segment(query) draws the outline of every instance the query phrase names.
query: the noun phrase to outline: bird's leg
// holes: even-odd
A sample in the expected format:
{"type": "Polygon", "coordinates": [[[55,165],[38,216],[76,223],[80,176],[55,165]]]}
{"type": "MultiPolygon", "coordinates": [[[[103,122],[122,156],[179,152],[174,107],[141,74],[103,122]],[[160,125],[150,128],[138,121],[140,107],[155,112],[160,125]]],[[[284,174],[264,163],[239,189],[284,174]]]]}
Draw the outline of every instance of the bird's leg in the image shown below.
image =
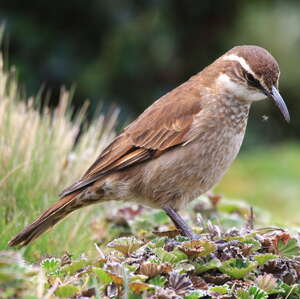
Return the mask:
{"type": "Polygon", "coordinates": [[[198,239],[198,236],[193,233],[191,229],[184,220],[172,207],[168,206],[164,206],[163,209],[166,213],[171,219],[175,225],[177,229],[179,229],[183,235],[191,239],[198,239]]]}

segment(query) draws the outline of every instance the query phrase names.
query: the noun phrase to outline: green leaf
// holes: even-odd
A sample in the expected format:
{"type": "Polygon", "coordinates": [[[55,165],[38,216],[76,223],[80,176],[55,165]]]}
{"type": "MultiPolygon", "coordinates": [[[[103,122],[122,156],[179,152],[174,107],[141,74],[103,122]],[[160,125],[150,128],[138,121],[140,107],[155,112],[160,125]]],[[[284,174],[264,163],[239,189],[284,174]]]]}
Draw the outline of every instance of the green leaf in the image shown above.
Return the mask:
{"type": "Polygon", "coordinates": [[[61,268],[61,260],[56,258],[49,258],[45,260],[44,260],[41,262],[41,266],[48,276],[60,277],[62,275],[61,268]]]}
{"type": "Polygon", "coordinates": [[[204,297],[206,295],[204,291],[200,290],[195,290],[197,291],[193,291],[189,293],[189,294],[184,297],[186,299],[198,299],[204,297]]]}
{"type": "Polygon", "coordinates": [[[277,257],[277,256],[270,253],[265,253],[267,254],[262,254],[254,256],[255,261],[257,261],[259,265],[263,265],[269,261],[273,259],[276,259],[277,257]]]}
{"type": "Polygon", "coordinates": [[[165,237],[157,237],[147,244],[147,247],[152,248],[163,247],[165,245],[167,238],[165,237]]]}
{"type": "Polygon", "coordinates": [[[75,286],[70,284],[68,285],[64,285],[57,288],[55,292],[55,295],[59,297],[67,298],[75,295],[78,290],[80,290],[75,286]]]}
{"type": "Polygon", "coordinates": [[[243,289],[239,289],[236,291],[237,299],[253,299],[253,297],[249,295],[248,291],[243,289]]]}
{"type": "Polygon", "coordinates": [[[144,282],[145,281],[148,279],[148,276],[140,274],[135,274],[131,276],[130,279],[131,282],[136,281],[144,282]]]}
{"type": "Polygon", "coordinates": [[[226,274],[234,278],[239,279],[245,277],[246,275],[257,267],[257,262],[253,262],[248,260],[249,259],[242,260],[244,259],[237,259],[233,258],[231,259],[226,261],[222,263],[222,266],[218,268],[222,273],[226,274]]]}
{"type": "Polygon", "coordinates": [[[278,287],[279,289],[283,291],[283,298],[290,298],[292,299],[295,298],[290,295],[296,295],[296,298],[299,298],[300,296],[300,284],[289,285],[285,283],[282,281],[280,281],[278,287]]]}
{"type": "Polygon", "coordinates": [[[162,248],[153,248],[151,249],[162,261],[163,262],[176,263],[180,261],[185,260],[188,258],[186,254],[183,252],[177,249],[172,250],[174,251],[169,252],[165,250],[162,248]]]}
{"type": "Polygon", "coordinates": [[[153,259],[155,258],[151,259],[149,259],[148,262],[153,263],[160,264],[163,262],[157,258],[153,259]]]}
{"type": "Polygon", "coordinates": [[[143,298],[142,295],[139,295],[133,292],[134,291],[129,291],[128,296],[127,298],[130,299],[142,299],[143,298]]]}
{"type": "Polygon", "coordinates": [[[278,241],[278,244],[277,251],[279,255],[287,257],[291,257],[299,255],[299,247],[296,239],[290,239],[286,244],[281,240],[278,241]]]}
{"type": "Polygon", "coordinates": [[[212,259],[206,263],[196,262],[198,263],[193,263],[194,267],[195,265],[195,272],[196,274],[200,274],[204,272],[208,271],[212,269],[219,268],[222,264],[219,259],[216,258],[212,259]]]}
{"type": "Polygon", "coordinates": [[[218,286],[212,287],[208,290],[211,292],[219,293],[220,294],[224,295],[229,293],[230,291],[230,287],[228,285],[224,285],[222,286],[218,286]]]}
{"type": "Polygon", "coordinates": [[[92,264],[92,261],[85,259],[81,258],[83,259],[76,260],[71,262],[73,263],[66,265],[60,269],[63,271],[63,272],[69,275],[73,275],[74,274],[85,267],[86,267],[92,264]]]}
{"type": "Polygon", "coordinates": [[[165,283],[166,285],[167,279],[163,276],[155,276],[154,278],[150,279],[148,283],[156,286],[163,287],[164,287],[165,283]]]}
{"type": "Polygon", "coordinates": [[[268,293],[255,286],[251,286],[248,290],[249,295],[252,295],[252,298],[255,299],[267,299],[268,297],[268,293]]]}
{"type": "Polygon", "coordinates": [[[54,272],[59,269],[59,268],[61,264],[61,260],[53,257],[51,258],[46,259],[41,262],[41,266],[44,270],[45,272],[49,274],[54,272]]]}
{"type": "Polygon", "coordinates": [[[105,285],[113,281],[111,277],[106,271],[101,268],[92,267],[94,268],[92,270],[95,272],[101,283],[101,284],[105,285]]]}
{"type": "Polygon", "coordinates": [[[242,243],[246,244],[250,244],[252,245],[251,252],[254,252],[260,249],[261,249],[261,246],[260,242],[259,242],[253,238],[249,238],[242,242],[242,243]]]}
{"type": "Polygon", "coordinates": [[[238,299],[265,299],[269,298],[269,297],[268,293],[262,290],[255,286],[251,286],[248,290],[243,289],[239,289],[236,291],[238,299]]]}

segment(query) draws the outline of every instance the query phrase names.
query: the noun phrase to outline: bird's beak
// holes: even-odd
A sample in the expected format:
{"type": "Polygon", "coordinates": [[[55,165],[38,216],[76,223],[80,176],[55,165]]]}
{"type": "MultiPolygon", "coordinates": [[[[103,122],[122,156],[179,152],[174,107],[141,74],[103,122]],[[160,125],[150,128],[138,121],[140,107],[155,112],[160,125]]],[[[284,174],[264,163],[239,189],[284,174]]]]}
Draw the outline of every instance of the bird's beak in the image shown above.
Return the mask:
{"type": "Polygon", "coordinates": [[[287,122],[289,123],[290,121],[290,117],[288,109],[282,97],[279,92],[275,86],[272,86],[272,90],[271,92],[267,91],[265,91],[266,95],[274,101],[276,105],[279,109],[287,122]]]}

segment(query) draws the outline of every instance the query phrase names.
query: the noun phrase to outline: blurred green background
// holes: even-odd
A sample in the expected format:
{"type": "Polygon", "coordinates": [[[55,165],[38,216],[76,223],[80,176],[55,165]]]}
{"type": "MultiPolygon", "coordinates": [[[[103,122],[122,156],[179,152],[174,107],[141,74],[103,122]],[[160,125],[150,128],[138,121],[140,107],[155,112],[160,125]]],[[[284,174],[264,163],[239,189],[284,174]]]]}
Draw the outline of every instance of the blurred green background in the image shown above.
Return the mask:
{"type": "Polygon", "coordinates": [[[258,143],[266,143],[300,137],[300,118],[296,115],[300,108],[299,94],[300,62],[300,4],[299,0],[273,1],[254,0],[250,1],[235,0],[215,2],[211,1],[149,0],[130,1],[126,0],[94,1],[73,0],[71,5],[69,1],[56,0],[50,1],[37,0],[27,1],[10,0],[0,3],[0,21],[6,25],[6,33],[3,47],[11,64],[16,65],[19,76],[29,94],[34,94],[44,85],[44,93],[50,96],[51,104],[56,105],[60,86],[74,84],[76,88],[74,105],[79,106],[86,97],[92,101],[91,112],[101,102],[107,106],[114,104],[121,106],[123,121],[134,118],[156,99],[190,77],[233,46],[243,44],[255,44],[265,47],[278,59],[281,69],[281,91],[291,112],[292,124],[286,125],[275,107],[266,101],[253,106],[245,148],[258,143]],[[262,121],[264,115],[269,116],[268,121],[262,121]]]}
{"type": "MultiPolygon", "coordinates": [[[[0,22],[6,25],[2,49],[5,55],[7,65],[15,65],[19,79],[28,95],[36,95],[42,89],[42,99],[47,99],[52,107],[57,104],[61,86],[76,86],[76,91],[73,102],[75,109],[79,108],[87,97],[91,102],[89,113],[90,118],[99,105],[107,109],[114,104],[121,108],[120,124],[133,119],[155,100],[184,81],[235,45],[248,44],[255,44],[266,48],[277,58],[281,69],[280,91],[286,102],[291,114],[291,123],[287,125],[276,107],[269,100],[253,104],[248,128],[241,155],[215,191],[232,198],[242,198],[253,204],[266,208],[272,216],[272,220],[299,224],[300,176],[300,116],[299,86],[300,70],[300,0],[273,1],[259,0],[245,1],[241,0],[221,1],[143,0],[135,1],[131,0],[89,1],[77,0],[69,1],[57,0],[47,1],[41,0],[23,1],[12,0],[0,2],[0,22]]],[[[43,209],[39,207],[34,209],[27,221],[31,220],[43,209]]],[[[56,188],[51,198],[56,201],[56,188]]],[[[35,199],[40,202],[39,195],[35,199]]],[[[12,233],[7,233],[7,239],[12,233]]]]}

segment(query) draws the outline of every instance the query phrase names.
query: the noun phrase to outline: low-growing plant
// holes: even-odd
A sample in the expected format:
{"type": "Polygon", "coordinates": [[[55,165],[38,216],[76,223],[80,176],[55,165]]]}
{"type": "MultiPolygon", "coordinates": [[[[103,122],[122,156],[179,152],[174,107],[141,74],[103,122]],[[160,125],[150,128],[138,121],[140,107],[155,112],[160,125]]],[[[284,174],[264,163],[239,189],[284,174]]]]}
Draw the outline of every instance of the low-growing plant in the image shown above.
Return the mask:
{"type": "MultiPolygon", "coordinates": [[[[209,233],[204,230],[199,235],[199,240],[188,241],[185,237],[178,236],[158,237],[150,231],[158,229],[154,223],[145,239],[144,232],[135,233],[142,217],[150,216],[151,212],[144,210],[137,214],[133,213],[118,224],[120,231],[128,231],[128,227],[123,223],[127,221],[134,224],[135,232],[130,232],[135,237],[123,237],[117,238],[101,249],[96,245],[93,253],[88,257],[83,255],[74,259],[69,253],[61,257],[52,257],[44,258],[38,265],[33,266],[24,260],[20,253],[11,251],[4,253],[0,257],[0,295],[5,299],[20,293],[24,298],[29,294],[42,298],[48,296],[47,298],[79,298],[83,297],[94,298],[134,298],[138,299],[147,298],[225,298],[257,299],[272,298],[300,298],[300,275],[299,236],[281,229],[269,228],[265,230],[248,227],[248,222],[240,215],[240,221],[245,223],[238,229],[228,229],[220,224],[217,230],[219,234],[215,235],[215,228],[209,233]],[[287,246],[282,248],[280,240],[287,246]]],[[[224,219],[231,214],[218,211],[224,219]]],[[[119,215],[119,208],[111,212],[119,215]]],[[[195,232],[200,230],[195,226],[195,232]]]]}

